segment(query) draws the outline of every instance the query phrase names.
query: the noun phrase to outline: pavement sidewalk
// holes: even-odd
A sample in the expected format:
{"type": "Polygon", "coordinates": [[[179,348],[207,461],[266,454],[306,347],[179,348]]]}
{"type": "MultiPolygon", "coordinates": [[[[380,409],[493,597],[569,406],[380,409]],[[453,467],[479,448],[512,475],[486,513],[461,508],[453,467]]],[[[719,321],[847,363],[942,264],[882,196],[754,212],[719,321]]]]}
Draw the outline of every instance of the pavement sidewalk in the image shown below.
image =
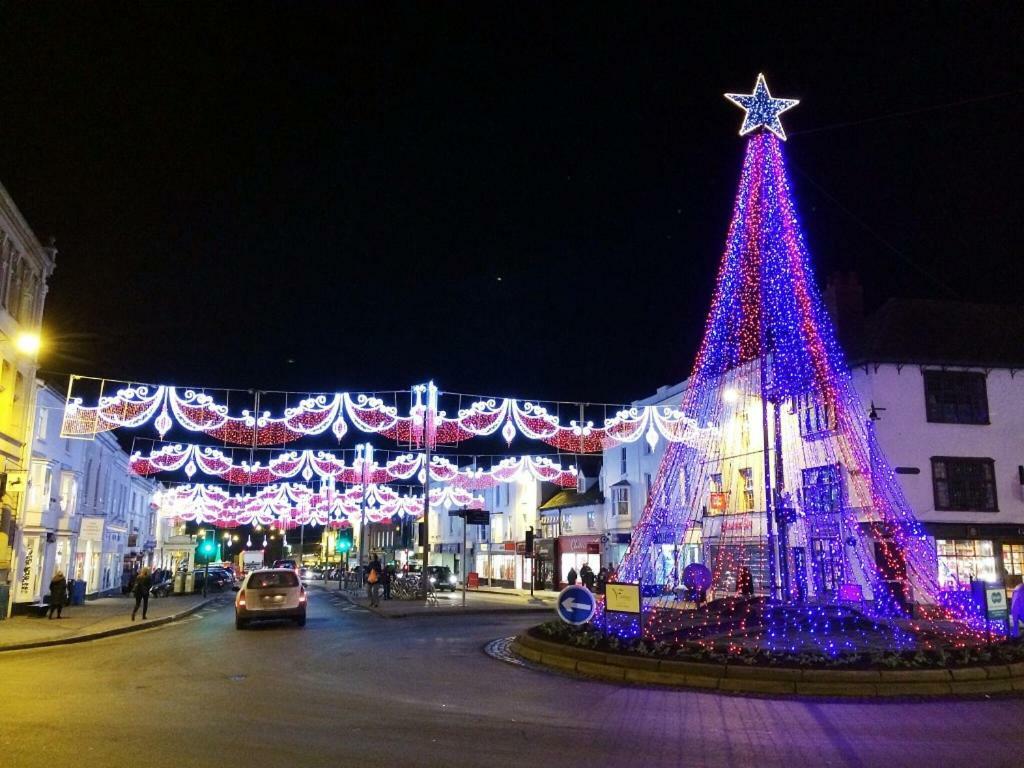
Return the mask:
{"type": "Polygon", "coordinates": [[[147,620],[143,621],[140,612],[135,621],[130,621],[135,598],[127,596],[103,598],[87,601],[83,606],[64,606],[61,619],[20,615],[0,621],[0,652],[4,651],[80,642],[138,630],[171,622],[196,611],[213,600],[199,595],[150,598],[147,620]]]}
{"type": "Polygon", "coordinates": [[[528,592],[517,594],[511,590],[499,592],[476,590],[467,591],[465,608],[463,608],[461,591],[437,593],[436,605],[423,601],[401,600],[381,600],[379,607],[371,607],[365,591],[337,590],[337,582],[324,582],[325,589],[337,593],[354,605],[365,608],[381,616],[389,618],[403,618],[415,616],[431,616],[509,613],[549,613],[555,610],[555,595],[530,597],[528,592]]]}

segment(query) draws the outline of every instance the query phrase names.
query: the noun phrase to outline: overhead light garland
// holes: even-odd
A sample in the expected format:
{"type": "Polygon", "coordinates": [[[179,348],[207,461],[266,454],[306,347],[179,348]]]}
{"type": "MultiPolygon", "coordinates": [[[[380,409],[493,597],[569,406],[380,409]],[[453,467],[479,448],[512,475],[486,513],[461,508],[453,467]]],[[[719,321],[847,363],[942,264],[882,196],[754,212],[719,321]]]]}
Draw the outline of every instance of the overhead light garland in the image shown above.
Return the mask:
{"type": "MultiPolygon", "coordinates": [[[[160,501],[160,513],[162,517],[227,527],[253,524],[290,527],[308,524],[338,526],[345,522],[360,519],[363,513],[369,522],[381,522],[396,516],[416,519],[423,516],[423,495],[403,494],[397,489],[386,485],[370,484],[366,486],[358,485],[339,490],[324,486],[318,490],[300,483],[283,483],[266,486],[253,493],[234,493],[224,487],[204,484],[171,486],[163,491],[160,501]]],[[[444,486],[430,489],[430,507],[435,510],[457,508],[484,509],[484,499],[462,488],[444,486]]]]}
{"type": "MultiPolygon", "coordinates": [[[[477,437],[500,434],[509,446],[517,436],[540,441],[566,452],[591,453],[644,439],[653,447],[662,439],[672,443],[695,443],[708,429],[672,406],[619,407],[599,426],[581,417],[562,425],[560,417],[536,402],[497,397],[477,399],[451,416],[437,405],[444,394],[460,403],[470,396],[439,392],[433,383],[413,386],[409,392],[411,404],[406,415],[376,395],[342,393],[284,397],[295,401],[278,416],[261,409],[257,394],[238,415],[230,414],[227,391],[219,402],[209,391],[154,385],[124,384],[111,395],[98,395],[95,405],[87,405],[75,388],[84,381],[97,382],[76,376],[71,380],[62,423],[62,437],[86,437],[118,428],[138,429],[150,422],[162,438],[176,426],[191,432],[200,432],[229,444],[257,447],[284,445],[304,437],[329,433],[340,441],[352,428],[367,434],[378,434],[410,447],[452,445],[477,437]]],[[[557,404],[557,408],[585,414],[586,404],[557,404]]],[[[101,393],[111,381],[99,380],[101,393]]]]}
{"type": "MultiPolygon", "coordinates": [[[[361,446],[350,465],[333,452],[317,450],[286,451],[270,457],[266,462],[236,459],[230,450],[192,444],[171,443],[152,450],[146,455],[136,450],[129,458],[129,467],[133,473],[144,476],[165,472],[183,471],[190,478],[199,473],[220,478],[234,485],[257,485],[298,478],[308,482],[314,479],[348,484],[361,483],[386,483],[417,478],[422,482],[425,455],[406,453],[390,458],[383,464],[376,463],[372,445],[361,446]]],[[[501,483],[511,483],[523,477],[556,484],[562,487],[576,487],[578,480],[577,467],[564,467],[547,457],[534,456],[504,457],[488,468],[460,467],[445,456],[431,456],[430,474],[431,480],[474,491],[492,488],[501,483]]],[[[250,459],[253,452],[241,449],[250,459]]]]}

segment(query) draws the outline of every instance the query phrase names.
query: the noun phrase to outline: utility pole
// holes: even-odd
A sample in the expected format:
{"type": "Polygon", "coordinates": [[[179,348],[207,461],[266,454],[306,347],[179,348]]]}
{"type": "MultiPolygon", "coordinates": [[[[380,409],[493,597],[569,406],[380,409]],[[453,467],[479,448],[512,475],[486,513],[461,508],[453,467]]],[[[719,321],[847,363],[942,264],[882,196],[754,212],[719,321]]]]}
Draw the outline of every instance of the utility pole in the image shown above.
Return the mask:
{"type": "Polygon", "coordinates": [[[203,583],[203,596],[206,597],[208,592],[209,580],[209,564],[211,555],[207,546],[207,536],[209,532],[204,531],[204,540],[203,545],[205,564],[205,571],[203,583]]]}
{"type": "Polygon", "coordinates": [[[358,561],[360,568],[361,580],[363,576],[363,566],[365,559],[366,521],[367,483],[368,475],[366,468],[367,466],[367,455],[368,444],[356,445],[357,456],[360,460],[360,464],[362,493],[360,505],[360,531],[358,561]]]}
{"type": "Polygon", "coordinates": [[[429,437],[426,433],[426,422],[427,414],[424,414],[424,440],[425,452],[424,456],[423,505],[424,510],[423,521],[422,566],[422,586],[425,597],[429,590],[429,577],[428,570],[429,559],[430,501],[429,497],[430,491],[430,471],[431,453],[429,437]]]}
{"type": "Polygon", "coordinates": [[[468,519],[467,510],[463,509],[462,513],[463,527],[462,556],[462,607],[466,608],[466,601],[467,581],[466,576],[467,572],[466,559],[467,535],[468,519]]]}

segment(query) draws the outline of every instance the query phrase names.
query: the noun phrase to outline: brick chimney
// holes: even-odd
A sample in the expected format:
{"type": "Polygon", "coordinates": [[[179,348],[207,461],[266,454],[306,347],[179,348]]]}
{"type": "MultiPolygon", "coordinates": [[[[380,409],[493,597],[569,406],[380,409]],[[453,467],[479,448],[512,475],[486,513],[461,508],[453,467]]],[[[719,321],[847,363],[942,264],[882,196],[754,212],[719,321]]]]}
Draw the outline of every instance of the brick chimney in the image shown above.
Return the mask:
{"type": "Polygon", "coordinates": [[[835,272],[828,278],[823,295],[823,299],[835,326],[839,342],[848,356],[854,356],[863,342],[865,317],[864,310],[863,289],[856,271],[847,273],[835,272]]]}

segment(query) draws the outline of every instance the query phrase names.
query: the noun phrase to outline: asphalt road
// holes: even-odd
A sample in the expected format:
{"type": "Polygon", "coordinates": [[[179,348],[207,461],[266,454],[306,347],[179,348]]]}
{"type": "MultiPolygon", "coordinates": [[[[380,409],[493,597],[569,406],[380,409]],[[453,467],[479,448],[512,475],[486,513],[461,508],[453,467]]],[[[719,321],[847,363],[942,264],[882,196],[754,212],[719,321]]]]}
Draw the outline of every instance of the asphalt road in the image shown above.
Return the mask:
{"type": "Polygon", "coordinates": [[[1021,766],[1024,762],[1024,699],[886,703],[792,701],[625,687],[571,679],[505,664],[483,654],[482,645],[537,621],[537,616],[486,616],[384,619],[341,603],[319,590],[311,596],[308,626],[269,625],[236,632],[229,602],[175,625],[79,645],[0,654],[0,765],[16,768],[75,766],[274,766],[318,767],[385,766],[591,766],[870,766],[932,768],[943,766],[1021,766]]]}

